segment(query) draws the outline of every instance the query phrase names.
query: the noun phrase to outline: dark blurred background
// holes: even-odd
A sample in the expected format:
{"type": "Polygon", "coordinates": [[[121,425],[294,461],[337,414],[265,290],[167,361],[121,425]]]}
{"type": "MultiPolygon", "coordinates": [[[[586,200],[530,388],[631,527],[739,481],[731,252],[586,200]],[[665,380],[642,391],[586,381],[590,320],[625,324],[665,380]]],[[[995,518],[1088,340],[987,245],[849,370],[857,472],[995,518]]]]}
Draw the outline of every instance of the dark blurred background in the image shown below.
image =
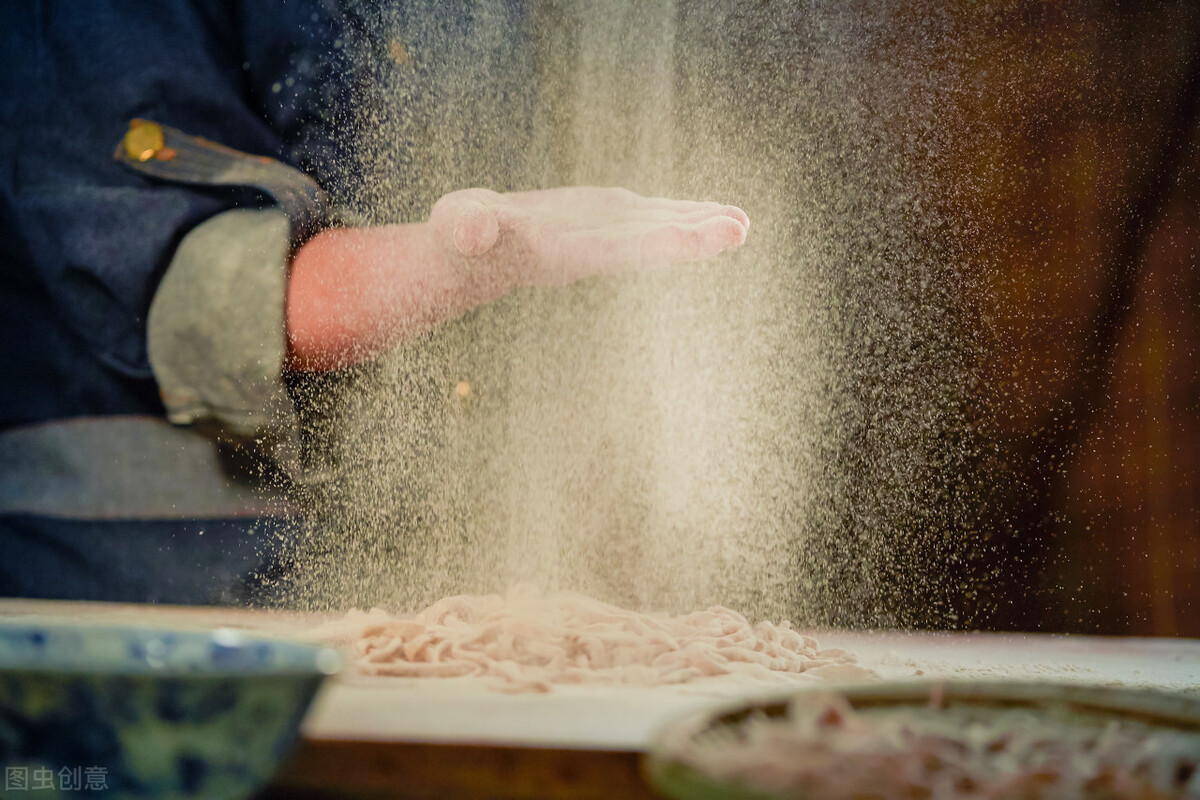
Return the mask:
{"type": "Polygon", "coordinates": [[[953,22],[963,45],[956,57],[961,87],[945,110],[963,144],[939,152],[945,213],[960,222],[961,244],[977,267],[968,286],[978,322],[976,397],[979,440],[988,455],[973,462],[981,505],[980,540],[972,545],[966,585],[989,586],[988,601],[964,595],[964,608],[984,627],[1147,635],[1200,635],[1200,534],[1196,468],[1200,444],[1197,256],[1200,244],[1197,102],[1200,89],[1200,13],[1194,3],[1088,2],[1012,2],[980,7],[964,3],[953,22]]]}
{"type": "Polygon", "coordinates": [[[829,502],[845,507],[844,552],[830,554],[849,576],[855,563],[854,530],[865,522],[894,528],[873,580],[856,576],[872,599],[846,598],[826,621],[1200,637],[1200,498],[1195,475],[1200,452],[1200,282],[1196,270],[1200,241],[1200,6],[1190,2],[1012,2],[972,3],[741,4],[714,21],[713,4],[680,2],[680,41],[715,43],[687,50],[704,68],[680,68],[685,97],[691,73],[705,74],[704,88],[726,87],[722,100],[695,91],[697,103],[723,105],[730,119],[756,121],[724,131],[729,149],[753,155],[790,136],[795,165],[781,168],[803,201],[840,205],[835,215],[853,220],[840,295],[868,329],[876,326],[881,293],[921,295],[900,309],[937,325],[889,325],[882,358],[854,358],[870,337],[849,324],[843,343],[852,365],[843,399],[851,430],[830,460],[843,491],[829,502]],[[870,386],[883,387],[883,405],[904,412],[907,391],[951,393],[932,407],[953,408],[960,421],[941,424],[920,488],[894,485],[868,453],[906,457],[904,443],[886,435],[886,417],[855,409],[871,405],[870,386]],[[795,133],[806,125],[825,131],[817,166],[795,133]],[[817,123],[801,87],[828,95],[817,123]],[[929,584],[907,580],[913,569],[946,576],[929,584]],[[926,619],[886,608],[937,609],[926,619]],[[760,113],[770,103],[778,109],[774,125],[760,113]],[[904,377],[889,375],[887,364],[902,364],[904,377]],[[890,246],[904,256],[872,257],[890,246]]]}
{"type": "Polygon", "coordinates": [[[956,103],[966,146],[948,152],[945,180],[956,186],[953,214],[982,222],[966,242],[983,265],[973,300],[983,326],[978,393],[997,458],[980,486],[993,502],[986,523],[994,557],[1023,565],[996,583],[1012,602],[979,611],[981,625],[1143,635],[1200,635],[1200,511],[1195,475],[1200,445],[1200,363],[1197,358],[1200,287],[1196,271],[1200,240],[1200,149],[1196,110],[1200,91],[1200,12],[1195,4],[1123,2],[1063,3],[1020,2],[962,12],[972,54],[964,60],[964,89],[956,103]]]}

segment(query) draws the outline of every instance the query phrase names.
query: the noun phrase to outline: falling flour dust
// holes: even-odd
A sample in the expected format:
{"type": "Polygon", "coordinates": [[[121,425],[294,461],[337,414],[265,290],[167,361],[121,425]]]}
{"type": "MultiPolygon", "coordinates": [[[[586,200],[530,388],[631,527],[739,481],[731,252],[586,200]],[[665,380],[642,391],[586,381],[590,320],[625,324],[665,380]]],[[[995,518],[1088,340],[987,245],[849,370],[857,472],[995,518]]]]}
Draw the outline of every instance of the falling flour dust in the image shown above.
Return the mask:
{"type": "MultiPolygon", "coordinates": [[[[932,208],[922,210],[925,165],[942,145],[935,122],[949,67],[896,48],[891,11],[844,3],[795,3],[474,2],[468,12],[455,5],[419,0],[371,18],[381,41],[399,42],[404,55],[386,79],[364,89],[355,109],[357,180],[336,190],[345,205],[376,223],[423,219],[441,193],[473,185],[505,191],[573,184],[625,186],[642,194],[717,200],[742,206],[753,220],[748,244],[709,262],[672,271],[588,280],[560,290],[520,290],[416,339],[350,375],[318,377],[302,389],[312,434],[308,497],[313,509],[281,601],[313,610],[382,607],[409,614],[449,596],[502,594],[520,582],[635,609],[681,614],[721,604],[758,619],[791,619],[802,625],[946,624],[953,606],[927,563],[955,556],[944,537],[958,506],[944,481],[962,455],[954,446],[968,361],[958,330],[948,239],[932,208]]],[[[380,671],[395,663],[367,639],[362,657],[380,671]]],[[[664,636],[693,623],[656,619],[664,636]]],[[[711,668],[669,661],[668,671],[711,668]]]]}

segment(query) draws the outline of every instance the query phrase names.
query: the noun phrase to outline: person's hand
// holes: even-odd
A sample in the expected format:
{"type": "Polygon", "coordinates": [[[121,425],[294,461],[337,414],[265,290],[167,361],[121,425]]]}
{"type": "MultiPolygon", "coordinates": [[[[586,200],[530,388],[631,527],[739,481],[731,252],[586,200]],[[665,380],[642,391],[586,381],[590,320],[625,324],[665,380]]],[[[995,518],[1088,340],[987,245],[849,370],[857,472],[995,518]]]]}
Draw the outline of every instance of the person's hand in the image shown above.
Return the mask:
{"type": "Polygon", "coordinates": [[[650,198],[617,188],[575,187],[506,194],[473,188],[448,194],[435,204],[428,223],[326,230],[309,240],[293,257],[286,303],[287,333],[295,369],[331,369],[371,358],[402,340],[522,286],[562,286],[587,277],[637,269],[657,268],[705,259],[744,242],[750,225],[746,214],[734,206],[650,198]]]}
{"type": "Polygon", "coordinates": [[[431,211],[430,226],[441,247],[450,255],[477,260],[477,268],[514,276],[518,283],[532,285],[565,285],[586,277],[635,269],[653,268],[706,259],[744,242],[750,225],[746,213],[734,206],[644,197],[622,188],[569,187],[554,189],[504,194],[482,189],[459,190],[442,197],[431,211]]]}

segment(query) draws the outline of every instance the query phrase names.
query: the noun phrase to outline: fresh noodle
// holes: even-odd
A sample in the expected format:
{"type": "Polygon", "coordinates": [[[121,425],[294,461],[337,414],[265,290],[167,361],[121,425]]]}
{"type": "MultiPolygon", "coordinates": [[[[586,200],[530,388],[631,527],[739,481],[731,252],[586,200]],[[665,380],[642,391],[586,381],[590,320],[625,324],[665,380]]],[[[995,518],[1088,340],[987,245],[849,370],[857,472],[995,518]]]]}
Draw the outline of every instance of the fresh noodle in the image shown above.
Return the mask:
{"type": "Polygon", "coordinates": [[[792,630],[789,622],[752,624],[737,612],[719,606],[679,616],[633,612],[574,593],[543,594],[520,586],[505,596],[453,596],[440,600],[412,617],[393,617],[378,608],[366,613],[357,611],[312,632],[311,636],[351,644],[358,669],[362,674],[407,677],[486,677],[503,691],[548,691],[553,684],[616,684],[650,686],[684,683],[695,679],[728,676],[751,680],[784,681],[801,674],[837,680],[870,677],[875,673],[857,666],[855,656],[838,649],[821,650],[816,640],[792,630]]]}

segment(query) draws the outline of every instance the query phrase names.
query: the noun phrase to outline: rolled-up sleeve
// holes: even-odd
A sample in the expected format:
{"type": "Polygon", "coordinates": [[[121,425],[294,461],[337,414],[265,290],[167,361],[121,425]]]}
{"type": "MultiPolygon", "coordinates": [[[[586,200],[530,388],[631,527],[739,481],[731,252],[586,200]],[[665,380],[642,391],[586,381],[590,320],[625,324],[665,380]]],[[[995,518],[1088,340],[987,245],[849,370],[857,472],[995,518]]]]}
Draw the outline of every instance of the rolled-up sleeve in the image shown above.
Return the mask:
{"type": "Polygon", "coordinates": [[[0,360],[11,386],[0,389],[0,425],[28,424],[44,419],[99,415],[166,413],[176,423],[215,419],[233,432],[257,435],[259,425],[277,423],[288,410],[279,376],[286,350],[283,307],[288,255],[313,223],[300,224],[293,210],[259,180],[179,181],[168,176],[139,174],[113,158],[113,148],[135,118],[147,119],[237,150],[301,169],[324,185],[330,180],[319,167],[339,162],[330,123],[346,87],[338,81],[337,21],[318,0],[241,3],[168,0],[147,14],[116,0],[83,4],[22,5],[0,31],[0,50],[6,54],[0,78],[0,279],[6,294],[0,321],[29,339],[30,348],[11,348],[0,360]]]}
{"type": "Polygon", "coordinates": [[[286,355],[285,298],[291,235],[290,221],[279,209],[233,209],[215,216],[190,231],[180,243],[160,283],[149,311],[147,333],[150,364],[170,421],[178,425],[213,420],[233,434],[251,437],[269,428],[290,425],[294,414],[282,378],[286,355]]]}

